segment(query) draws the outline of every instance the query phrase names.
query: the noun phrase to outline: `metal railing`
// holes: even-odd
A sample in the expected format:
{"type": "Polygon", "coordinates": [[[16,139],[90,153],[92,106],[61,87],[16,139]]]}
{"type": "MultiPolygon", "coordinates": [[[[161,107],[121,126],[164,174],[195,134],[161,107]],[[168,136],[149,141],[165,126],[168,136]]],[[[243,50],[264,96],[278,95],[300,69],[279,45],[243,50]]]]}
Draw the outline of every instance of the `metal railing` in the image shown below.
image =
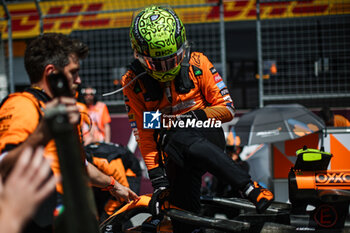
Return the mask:
{"type": "MultiPolygon", "coordinates": [[[[187,37],[192,44],[192,49],[206,54],[217,67],[224,79],[226,79],[225,43],[224,16],[223,1],[214,1],[192,0],[185,1],[181,0],[163,1],[117,1],[103,0],[95,2],[88,2],[80,0],[54,1],[44,1],[36,0],[28,2],[30,9],[17,10],[15,4],[2,1],[10,22],[6,25],[9,29],[7,37],[9,50],[12,48],[10,31],[11,27],[11,12],[15,15],[17,21],[20,16],[21,12],[31,12],[18,22],[23,25],[29,22],[36,25],[23,37],[33,37],[45,32],[60,32],[68,34],[72,37],[81,39],[90,47],[90,54],[82,63],[80,72],[84,85],[94,86],[100,99],[110,105],[124,105],[122,93],[102,98],[103,93],[110,92],[120,87],[121,76],[126,71],[126,67],[133,58],[129,37],[129,28],[133,12],[138,9],[151,4],[167,4],[173,7],[185,25],[187,37]],[[208,21],[200,16],[214,7],[219,8],[219,18],[208,21]],[[7,9],[11,5],[12,11],[7,9]]],[[[9,51],[8,55],[9,65],[7,71],[10,87],[10,92],[14,92],[13,71],[11,64],[13,56],[9,51]]]]}
{"type": "Polygon", "coordinates": [[[261,108],[266,102],[277,101],[284,102],[323,99],[323,104],[328,104],[330,98],[337,99],[350,97],[350,50],[349,46],[350,32],[350,20],[349,1],[337,0],[302,1],[284,1],[284,5],[292,6],[288,10],[281,8],[275,10],[285,11],[284,17],[266,17],[265,12],[261,13],[259,9],[264,6],[275,6],[280,1],[272,0],[257,0],[257,32],[259,76],[266,79],[259,79],[259,95],[261,108]]]}
{"type": "MultiPolygon", "coordinates": [[[[13,41],[30,39],[44,32],[61,32],[83,40],[90,48],[90,56],[82,62],[81,75],[84,85],[90,85],[95,87],[99,96],[106,92],[110,92],[120,87],[120,78],[133,58],[129,38],[129,28],[133,11],[150,4],[168,4],[173,7],[185,24],[187,37],[192,43],[192,49],[205,53],[222,75],[226,83],[230,83],[230,77],[227,77],[226,67],[227,63],[226,53],[232,53],[236,51],[227,51],[226,44],[230,43],[225,36],[225,24],[239,20],[256,22],[258,76],[266,78],[257,80],[259,87],[259,106],[273,101],[301,103],[312,100],[336,100],[350,97],[350,82],[349,71],[350,49],[349,40],[350,23],[349,1],[340,0],[298,1],[257,0],[173,0],[169,1],[155,0],[142,1],[128,0],[113,1],[109,0],[89,1],[75,0],[53,1],[42,1],[38,0],[15,2],[8,2],[1,0],[2,6],[0,10],[0,29],[2,29],[2,39],[0,46],[0,88],[13,92],[15,90],[16,78],[13,71],[20,68],[14,66],[13,41]],[[1,66],[5,66],[5,72],[1,72],[1,66]],[[3,87],[7,82],[8,88],[3,87]]],[[[109,105],[123,105],[122,94],[100,98],[109,105]]]]}

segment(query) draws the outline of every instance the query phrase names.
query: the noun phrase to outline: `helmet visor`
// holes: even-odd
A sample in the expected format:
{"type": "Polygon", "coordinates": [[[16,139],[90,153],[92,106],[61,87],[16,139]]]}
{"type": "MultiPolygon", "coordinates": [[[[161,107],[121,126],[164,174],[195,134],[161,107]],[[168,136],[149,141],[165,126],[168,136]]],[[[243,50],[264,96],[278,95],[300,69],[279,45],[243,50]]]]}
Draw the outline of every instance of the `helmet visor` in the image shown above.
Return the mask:
{"type": "Polygon", "coordinates": [[[179,65],[182,61],[184,57],[186,50],[186,43],[184,43],[177,52],[170,55],[169,56],[154,58],[142,55],[143,54],[138,54],[138,58],[141,63],[148,69],[154,71],[165,72],[170,70],[174,68],[179,65]]]}

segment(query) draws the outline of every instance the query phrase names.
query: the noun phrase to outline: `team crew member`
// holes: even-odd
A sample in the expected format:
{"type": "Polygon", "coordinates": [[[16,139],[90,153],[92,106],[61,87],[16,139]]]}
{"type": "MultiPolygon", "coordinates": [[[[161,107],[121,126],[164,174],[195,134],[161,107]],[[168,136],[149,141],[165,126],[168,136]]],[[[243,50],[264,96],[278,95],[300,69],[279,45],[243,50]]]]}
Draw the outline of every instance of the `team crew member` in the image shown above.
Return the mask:
{"type": "Polygon", "coordinates": [[[323,107],[320,112],[319,114],[320,116],[324,121],[326,125],[326,126],[339,127],[350,127],[350,123],[348,119],[347,119],[343,116],[338,114],[334,114],[330,109],[329,107],[323,107]]]}
{"type": "MultiPolygon", "coordinates": [[[[0,135],[1,167],[0,171],[5,173],[11,168],[23,149],[29,146],[35,147],[41,145],[45,146],[44,156],[52,161],[51,168],[55,175],[59,177],[60,171],[56,149],[54,142],[43,119],[43,111],[46,107],[58,105],[58,103],[65,104],[69,117],[71,123],[77,124],[79,119],[79,112],[74,98],[64,97],[55,99],[49,87],[49,80],[51,72],[62,72],[66,77],[73,95],[81,81],[78,71],[80,67],[79,61],[87,56],[88,50],[87,46],[80,41],[71,39],[63,34],[50,33],[41,35],[32,41],[27,47],[25,53],[25,67],[30,79],[31,85],[26,91],[10,94],[2,103],[0,110],[0,135]]],[[[110,177],[101,172],[94,166],[86,161],[86,169],[92,185],[102,188],[109,187],[111,194],[126,201],[132,200],[138,198],[137,195],[128,188],[123,186],[110,177]]],[[[57,191],[62,194],[62,185],[57,185],[57,191]]]]}
{"type": "Polygon", "coordinates": [[[91,87],[87,87],[82,90],[83,98],[88,110],[88,113],[91,120],[91,128],[89,132],[84,135],[84,139],[85,145],[94,142],[110,142],[111,138],[111,131],[110,124],[111,120],[109,112],[106,104],[100,101],[97,101],[96,94],[96,89],[91,87]]]}
{"type": "MultiPolygon", "coordinates": [[[[225,141],[223,132],[221,127],[215,128],[217,120],[224,122],[230,121],[234,115],[234,107],[228,91],[222,79],[212,64],[204,54],[197,52],[191,52],[185,34],[185,29],[180,19],[171,8],[151,6],[142,10],[134,17],[130,30],[130,37],[135,59],[121,81],[124,87],[125,102],[131,126],[148,169],[154,192],[150,205],[151,211],[156,215],[159,210],[153,204],[158,202],[157,198],[159,194],[170,187],[170,202],[176,206],[191,211],[198,212],[200,207],[200,198],[201,177],[207,171],[226,181],[243,192],[245,196],[255,204],[258,211],[264,211],[269,205],[273,198],[273,194],[269,191],[252,182],[248,173],[237,165],[224,153],[225,141]],[[191,121],[210,121],[211,128],[185,128],[175,127],[183,118],[186,122],[186,116],[191,121]],[[159,130],[149,129],[152,125],[160,126],[156,120],[161,114],[163,118],[169,117],[173,127],[169,130],[163,129],[159,130]],[[146,118],[150,111],[154,111],[151,118],[146,118]]],[[[173,221],[174,232],[192,232],[196,227],[173,221]]]]}

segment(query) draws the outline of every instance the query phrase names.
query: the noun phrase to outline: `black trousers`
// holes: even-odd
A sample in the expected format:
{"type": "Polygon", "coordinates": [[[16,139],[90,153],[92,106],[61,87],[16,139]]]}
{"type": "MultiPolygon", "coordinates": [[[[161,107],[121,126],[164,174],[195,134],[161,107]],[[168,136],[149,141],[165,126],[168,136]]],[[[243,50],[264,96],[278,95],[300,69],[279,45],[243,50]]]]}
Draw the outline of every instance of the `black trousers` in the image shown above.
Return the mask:
{"type": "MultiPolygon", "coordinates": [[[[180,208],[196,213],[200,211],[200,191],[202,180],[202,176],[205,172],[209,172],[219,178],[241,190],[251,179],[248,173],[227,156],[224,151],[225,144],[225,140],[222,128],[204,129],[188,128],[186,129],[172,129],[170,133],[168,142],[164,149],[168,156],[168,160],[166,164],[166,169],[171,191],[170,198],[171,203],[180,208]]],[[[172,221],[175,232],[180,232],[182,233],[191,232],[197,227],[175,221],[172,221]]]]}

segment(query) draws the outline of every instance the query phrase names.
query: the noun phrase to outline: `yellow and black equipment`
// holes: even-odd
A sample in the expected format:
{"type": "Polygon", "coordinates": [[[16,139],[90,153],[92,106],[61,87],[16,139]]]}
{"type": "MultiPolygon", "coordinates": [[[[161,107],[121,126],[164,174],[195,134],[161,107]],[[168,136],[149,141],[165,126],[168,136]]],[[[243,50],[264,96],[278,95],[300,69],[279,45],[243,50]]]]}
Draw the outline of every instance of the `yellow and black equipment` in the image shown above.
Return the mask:
{"type": "Polygon", "coordinates": [[[305,147],[296,152],[297,156],[295,166],[291,168],[288,178],[289,182],[289,199],[292,205],[290,214],[291,224],[294,225],[319,229],[325,229],[343,228],[349,210],[350,196],[350,170],[328,170],[332,154],[322,151],[324,150],[310,149],[305,147]]]}

